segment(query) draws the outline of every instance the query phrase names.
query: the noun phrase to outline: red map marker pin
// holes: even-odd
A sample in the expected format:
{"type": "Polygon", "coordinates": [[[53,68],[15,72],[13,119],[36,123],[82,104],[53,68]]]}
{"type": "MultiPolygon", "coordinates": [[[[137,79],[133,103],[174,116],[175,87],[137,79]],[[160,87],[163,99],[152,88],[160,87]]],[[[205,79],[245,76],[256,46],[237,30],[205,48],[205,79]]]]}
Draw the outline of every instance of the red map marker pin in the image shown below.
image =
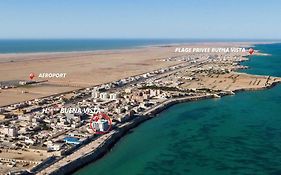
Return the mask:
{"type": "Polygon", "coordinates": [[[110,131],[112,126],[112,122],[110,118],[110,117],[103,113],[99,113],[94,115],[93,115],[90,121],[90,127],[94,132],[94,134],[104,134],[110,131]],[[96,130],[98,129],[94,128],[93,123],[94,121],[97,122],[101,119],[109,121],[108,122],[109,127],[108,127],[106,131],[98,131],[96,130]]]}
{"type": "Polygon", "coordinates": [[[250,48],[248,52],[252,55],[254,53],[254,49],[252,48],[250,48]]]}
{"type": "Polygon", "coordinates": [[[30,73],[29,76],[30,79],[32,80],[35,76],[35,74],[34,73],[30,73]]]}

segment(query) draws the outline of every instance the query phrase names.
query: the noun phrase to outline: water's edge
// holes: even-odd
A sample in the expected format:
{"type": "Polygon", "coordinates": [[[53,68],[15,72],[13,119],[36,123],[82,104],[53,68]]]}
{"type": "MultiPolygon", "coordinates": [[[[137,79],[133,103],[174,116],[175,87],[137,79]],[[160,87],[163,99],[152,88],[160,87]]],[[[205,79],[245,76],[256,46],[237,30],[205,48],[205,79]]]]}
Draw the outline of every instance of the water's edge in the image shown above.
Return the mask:
{"type": "MultiPolygon", "coordinates": [[[[130,133],[130,131],[146,121],[158,116],[158,114],[162,113],[163,112],[169,108],[177,104],[184,103],[192,102],[200,100],[204,100],[214,98],[216,98],[212,95],[208,96],[204,96],[190,100],[191,99],[175,99],[165,105],[161,108],[157,108],[156,110],[152,112],[152,115],[144,117],[138,117],[134,119],[132,120],[134,120],[131,124],[126,127],[121,129],[110,138],[108,142],[105,143],[103,147],[101,147],[99,151],[93,152],[89,155],[87,157],[83,157],[83,159],[77,159],[76,161],[72,162],[66,167],[62,168],[57,172],[52,175],[58,175],[65,174],[74,173],[84,167],[98,160],[104,156],[108,153],[109,154],[111,149],[114,147],[117,142],[129,133],[130,133]]],[[[254,89],[243,89],[235,91],[236,92],[254,91],[268,89],[272,88],[281,82],[276,82],[269,86],[264,88],[254,89]]],[[[223,96],[228,96],[231,94],[226,94],[223,96]]]]}

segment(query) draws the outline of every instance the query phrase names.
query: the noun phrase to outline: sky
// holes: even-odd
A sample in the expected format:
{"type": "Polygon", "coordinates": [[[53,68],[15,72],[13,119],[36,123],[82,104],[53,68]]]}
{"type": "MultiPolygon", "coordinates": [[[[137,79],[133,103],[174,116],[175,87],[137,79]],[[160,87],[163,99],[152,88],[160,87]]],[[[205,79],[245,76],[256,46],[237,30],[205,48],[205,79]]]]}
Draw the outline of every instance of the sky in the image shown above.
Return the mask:
{"type": "Polygon", "coordinates": [[[0,0],[0,39],[19,39],[24,38],[28,39],[53,38],[181,38],[212,39],[216,38],[227,39],[281,39],[281,1],[279,0],[0,0]]]}

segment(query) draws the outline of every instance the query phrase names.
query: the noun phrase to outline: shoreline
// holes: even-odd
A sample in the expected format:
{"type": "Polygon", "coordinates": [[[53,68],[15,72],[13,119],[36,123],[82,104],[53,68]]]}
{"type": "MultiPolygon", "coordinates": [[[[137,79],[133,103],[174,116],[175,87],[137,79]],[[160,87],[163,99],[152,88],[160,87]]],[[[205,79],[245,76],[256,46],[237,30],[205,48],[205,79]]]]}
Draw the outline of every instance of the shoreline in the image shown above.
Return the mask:
{"type": "MultiPolygon", "coordinates": [[[[266,83],[264,86],[256,88],[251,87],[243,86],[239,89],[233,90],[222,90],[219,92],[212,91],[207,93],[201,94],[194,96],[188,96],[173,98],[167,100],[162,102],[151,108],[148,108],[144,113],[140,113],[137,117],[133,117],[133,119],[121,124],[116,124],[117,129],[112,130],[112,132],[101,136],[94,140],[89,139],[87,144],[81,144],[78,149],[74,149],[74,151],[70,154],[65,155],[47,164],[46,164],[44,160],[40,166],[32,167],[31,171],[32,173],[47,174],[65,174],[72,173],[93,162],[101,158],[109,152],[110,150],[120,139],[131,131],[131,129],[135,128],[147,120],[151,119],[155,117],[160,113],[167,109],[176,104],[183,103],[205,99],[218,98],[228,95],[234,95],[234,92],[246,91],[268,89],[272,87],[281,82],[281,80],[277,77],[272,77],[278,79],[273,79],[273,82],[269,84],[266,83]],[[97,146],[94,150],[93,146],[97,146]],[[33,169],[38,170],[33,172],[33,169]]],[[[236,71],[242,68],[234,69],[234,73],[240,73],[236,71]]],[[[263,76],[269,79],[271,76],[263,76]]],[[[68,93],[67,91],[62,93],[68,93]]],[[[84,87],[80,89],[85,89],[84,87]]]]}
{"type": "MultiPolygon", "coordinates": [[[[205,99],[212,99],[216,98],[230,95],[234,95],[239,92],[252,91],[268,89],[272,88],[277,85],[281,83],[281,80],[278,80],[269,85],[259,88],[243,88],[229,92],[226,92],[222,94],[208,94],[197,97],[185,97],[170,99],[152,108],[147,111],[141,116],[139,116],[124,124],[127,126],[118,129],[118,130],[113,132],[113,134],[110,134],[104,142],[102,142],[98,148],[87,153],[87,156],[80,157],[77,159],[69,162],[64,166],[58,168],[50,174],[54,175],[71,174],[76,172],[80,169],[100,159],[107,154],[108,154],[118,141],[128,134],[130,131],[146,121],[158,116],[160,113],[177,104],[184,103],[192,102],[205,99]]],[[[96,141],[91,141],[94,142],[96,141]]]]}
{"type": "MultiPolygon", "coordinates": [[[[213,94],[208,94],[210,95],[205,95],[193,98],[187,97],[178,98],[169,100],[152,108],[149,113],[142,116],[139,116],[131,120],[129,124],[110,135],[104,143],[102,143],[98,150],[92,151],[85,157],[81,157],[71,162],[65,166],[59,168],[53,172],[49,175],[57,175],[72,174],[78,171],[82,168],[92,163],[94,163],[105,156],[110,153],[111,149],[124,137],[134,129],[143,123],[149,120],[159,116],[159,114],[163,112],[173,106],[179,104],[184,103],[195,102],[201,100],[213,99],[218,98],[213,94]]],[[[281,83],[281,81],[273,83],[269,86],[263,88],[253,89],[244,89],[233,91],[236,93],[242,92],[262,90],[266,89],[270,89],[277,85],[281,83]]],[[[225,93],[220,96],[221,97],[232,95],[236,94],[229,94],[225,93]]]]}
{"type": "MultiPolygon", "coordinates": [[[[206,95],[197,97],[189,98],[191,97],[185,97],[174,99],[169,100],[161,104],[160,104],[149,110],[150,112],[147,114],[140,116],[135,117],[135,118],[128,122],[123,124],[123,127],[118,128],[118,130],[101,136],[100,138],[103,137],[107,137],[103,143],[99,146],[97,150],[94,150],[90,152],[85,156],[79,158],[75,160],[70,162],[64,166],[59,168],[55,171],[51,172],[50,175],[60,175],[73,173],[85,166],[98,160],[104,156],[109,152],[110,152],[110,149],[114,147],[116,143],[130,132],[130,131],[146,121],[154,118],[158,116],[158,114],[179,103],[192,102],[204,99],[210,99],[215,98],[213,94],[208,94],[210,95],[206,95]]],[[[37,173],[41,175],[41,172],[37,173]]],[[[96,141],[91,141],[94,142],[96,141]]]]}
{"type": "Polygon", "coordinates": [[[50,55],[59,54],[88,54],[93,54],[97,52],[117,51],[129,50],[134,49],[144,48],[159,47],[179,46],[180,45],[197,45],[216,44],[243,44],[247,45],[266,44],[270,44],[281,43],[281,41],[193,41],[195,42],[189,41],[191,42],[185,42],[179,43],[175,42],[171,43],[155,44],[150,44],[138,45],[129,47],[117,48],[99,49],[93,50],[95,49],[83,50],[79,50],[59,51],[44,51],[16,52],[10,52],[4,53],[6,52],[1,53],[0,51],[0,56],[5,56],[24,55],[37,55],[46,54],[50,55]]]}

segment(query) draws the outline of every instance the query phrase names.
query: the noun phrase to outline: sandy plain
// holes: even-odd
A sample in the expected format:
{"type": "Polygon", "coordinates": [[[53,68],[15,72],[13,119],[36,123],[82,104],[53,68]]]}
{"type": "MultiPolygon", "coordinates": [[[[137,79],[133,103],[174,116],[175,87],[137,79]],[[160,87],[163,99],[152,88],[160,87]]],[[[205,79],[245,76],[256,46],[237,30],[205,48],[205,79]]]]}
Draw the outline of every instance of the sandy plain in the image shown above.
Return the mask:
{"type": "Polygon", "coordinates": [[[0,106],[6,105],[63,92],[70,91],[81,88],[93,86],[95,85],[112,81],[147,72],[172,65],[178,64],[181,62],[165,62],[160,60],[165,58],[177,56],[186,55],[187,53],[174,52],[176,47],[194,47],[198,48],[203,47],[247,47],[252,43],[193,43],[195,44],[179,45],[151,46],[131,49],[82,52],[50,53],[9,54],[0,54],[0,81],[23,80],[28,80],[31,72],[36,74],[35,80],[48,80],[48,82],[40,85],[25,87],[15,88],[4,90],[0,90],[0,106]],[[38,78],[39,73],[66,73],[66,78],[38,78]]]}

